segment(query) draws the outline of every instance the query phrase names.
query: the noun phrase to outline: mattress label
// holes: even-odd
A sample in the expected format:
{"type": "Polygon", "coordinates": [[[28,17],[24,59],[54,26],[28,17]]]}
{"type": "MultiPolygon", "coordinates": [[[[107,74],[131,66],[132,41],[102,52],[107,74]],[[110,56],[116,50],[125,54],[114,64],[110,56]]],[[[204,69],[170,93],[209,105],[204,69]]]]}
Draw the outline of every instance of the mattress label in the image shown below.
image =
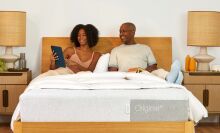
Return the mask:
{"type": "Polygon", "coordinates": [[[132,99],[130,102],[130,121],[187,121],[188,119],[188,115],[189,109],[188,100],[144,100],[132,99]]]}

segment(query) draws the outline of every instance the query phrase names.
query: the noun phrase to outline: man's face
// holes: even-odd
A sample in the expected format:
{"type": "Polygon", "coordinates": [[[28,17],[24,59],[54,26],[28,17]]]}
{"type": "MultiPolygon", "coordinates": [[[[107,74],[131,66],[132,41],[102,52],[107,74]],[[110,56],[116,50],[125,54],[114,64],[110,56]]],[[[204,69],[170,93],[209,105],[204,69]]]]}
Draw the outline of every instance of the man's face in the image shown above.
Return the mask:
{"type": "Polygon", "coordinates": [[[120,34],[120,37],[121,41],[125,44],[130,44],[133,39],[134,39],[134,30],[131,26],[124,24],[120,27],[120,32],[119,30],[120,34]]]}

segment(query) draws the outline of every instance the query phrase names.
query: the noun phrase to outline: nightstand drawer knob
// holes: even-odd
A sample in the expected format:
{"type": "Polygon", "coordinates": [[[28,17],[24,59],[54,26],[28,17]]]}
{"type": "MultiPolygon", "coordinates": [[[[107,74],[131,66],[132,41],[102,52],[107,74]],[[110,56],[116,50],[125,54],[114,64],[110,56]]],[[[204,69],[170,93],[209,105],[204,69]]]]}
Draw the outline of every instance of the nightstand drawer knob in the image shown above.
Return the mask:
{"type": "Polygon", "coordinates": [[[3,95],[3,107],[8,107],[8,90],[4,90],[2,91],[3,95]]]}
{"type": "Polygon", "coordinates": [[[205,89],[204,91],[203,89],[203,104],[206,108],[209,104],[209,90],[205,89]]]}

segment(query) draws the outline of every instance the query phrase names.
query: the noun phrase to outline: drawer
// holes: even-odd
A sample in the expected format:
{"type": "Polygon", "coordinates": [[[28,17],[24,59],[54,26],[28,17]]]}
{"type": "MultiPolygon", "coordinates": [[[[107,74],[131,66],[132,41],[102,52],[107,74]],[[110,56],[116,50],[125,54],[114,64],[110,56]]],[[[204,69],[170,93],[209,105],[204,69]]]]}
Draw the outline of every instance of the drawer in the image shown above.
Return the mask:
{"type": "Polygon", "coordinates": [[[189,73],[184,73],[184,84],[220,84],[220,76],[214,75],[189,75],[189,73]]]}
{"type": "Polygon", "coordinates": [[[28,84],[28,73],[26,72],[20,72],[16,73],[0,73],[0,84],[28,84]]]}
{"type": "Polygon", "coordinates": [[[218,112],[219,114],[220,110],[220,105],[219,100],[220,102],[220,95],[219,97],[220,91],[220,85],[208,85],[207,84],[206,89],[209,90],[209,103],[208,108],[207,108],[209,112],[218,112]]]}

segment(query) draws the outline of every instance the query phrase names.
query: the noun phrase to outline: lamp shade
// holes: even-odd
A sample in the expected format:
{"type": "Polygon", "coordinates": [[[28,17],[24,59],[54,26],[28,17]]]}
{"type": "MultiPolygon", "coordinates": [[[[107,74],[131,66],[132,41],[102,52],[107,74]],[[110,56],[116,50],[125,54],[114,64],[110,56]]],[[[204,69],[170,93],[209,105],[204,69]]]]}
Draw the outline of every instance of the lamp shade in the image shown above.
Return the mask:
{"type": "Polygon", "coordinates": [[[187,44],[191,46],[211,46],[215,47],[216,46],[220,46],[220,12],[212,11],[189,11],[188,14],[188,29],[187,40],[187,44]]]}
{"type": "Polygon", "coordinates": [[[0,11],[0,45],[3,46],[25,46],[26,42],[26,12],[18,11],[0,11]]]}

